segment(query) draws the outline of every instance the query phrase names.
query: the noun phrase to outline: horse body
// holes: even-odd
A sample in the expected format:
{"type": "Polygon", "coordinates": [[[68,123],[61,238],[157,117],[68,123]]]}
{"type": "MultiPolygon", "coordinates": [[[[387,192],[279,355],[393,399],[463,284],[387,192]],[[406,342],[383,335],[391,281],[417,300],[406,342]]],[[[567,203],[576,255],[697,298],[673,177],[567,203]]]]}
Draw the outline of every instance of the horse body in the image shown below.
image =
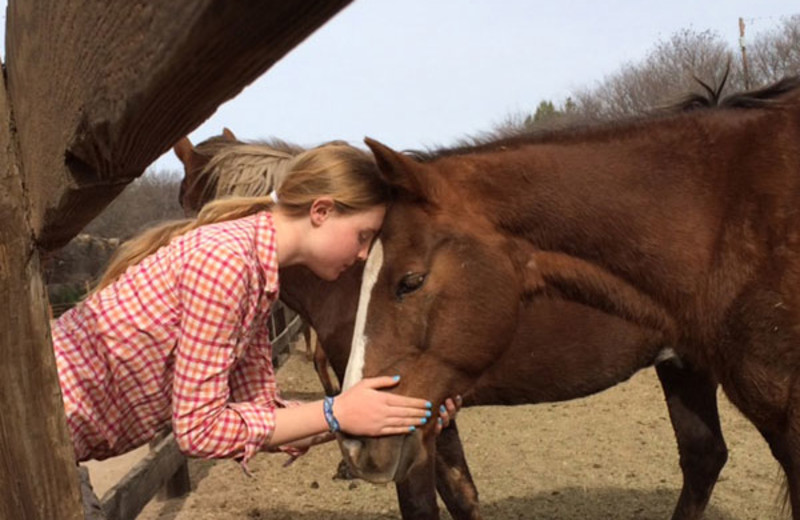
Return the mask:
{"type": "MultiPolygon", "coordinates": [[[[611,147],[602,141],[592,145],[567,141],[556,145],[533,144],[519,148],[520,163],[507,164],[502,152],[484,154],[483,159],[492,162],[492,183],[505,187],[504,192],[483,196],[483,207],[496,225],[526,239],[542,250],[561,252],[599,266],[658,301],[681,326],[681,340],[712,347],[718,344],[719,329],[733,301],[770,259],[774,247],[794,247],[784,230],[796,227],[794,212],[797,202],[798,128],[780,113],[744,113],[710,112],[702,119],[690,113],[618,136],[611,147]],[[514,188],[527,184],[528,188],[509,197],[514,188]],[[537,173],[520,180],[519,171],[537,173]],[[548,193],[559,194],[555,197],[541,196],[548,193]]],[[[442,159],[441,168],[453,168],[462,156],[442,159]]],[[[478,180],[473,190],[486,190],[486,178],[478,180]]]]}
{"type": "MultiPolygon", "coordinates": [[[[526,402],[525,389],[560,384],[545,368],[548,359],[575,365],[570,347],[592,329],[584,313],[558,316],[574,328],[555,331],[537,320],[554,298],[569,299],[618,317],[656,335],[656,342],[673,347],[697,374],[697,387],[712,388],[718,380],[731,400],[762,432],[787,475],[795,519],[800,518],[800,419],[797,406],[800,328],[798,223],[800,159],[800,80],[794,79],[736,99],[730,106],[533,139],[514,139],[445,152],[419,162],[368,139],[382,171],[396,187],[400,197],[387,216],[375,261],[374,285],[366,290],[370,302],[362,302],[365,328],[356,335],[366,345],[363,367],[348,366],[348,381],[359,368],[364,376],[393,373],[404,375],[397,392],[440,400],[454,392],[473,393],[475,401],[526,402]],[[508,375],[525,381],[516,385],[502,382],[508,375]],[[561,359],[549,349],[566,351],[561,359]]],[[[342,452],[366,478],[397,478],[427,457],[432,448],[429,429],[401,439],[342,439],[342,452]]],[[[708,391],[702,396],[684,395],[679,415],[694,407],[695,417],[708,416],[713,398],[708,391]]],[[[717,454],[721,439],[717,425],[702,420],[705,433],[692,450],[705,443],[717,454]]],[[[663,383],[672,379],[672,368],[658,371],[663,383]]],[[[686,388],[686,381],[666,389],[669,403],[672,390],[686,388]]],[[[617,346],[601,342],[611,353],[611,363],[617,346]]],[[[725,460],[712,455],[710,467],[725,460]]]]}
{"type": "Polygon", "coordinates": [[[524,319],[520,320],[508,346],[474,382],[463,396],[466,405],[509,405],[564,401],[586,396],[606,389],[628,379],[640,369],[652,366],[664,348],[662,335],[583,305],[559,299],[540,298],[526,305],[524,319]]]}
{"type": "MultiPolygon", "coordinates": [[[[615,140],[615,146],[597,145],[594,153],[574,150],[577,145],[571,142],[541,151],[536,143],[519,149],[519,154],[535,157],[532,163],[506,168],[500,152],[483,157],[496,160],[492,179],[499,185],[520,186],[519,170],[537,172],[524,196],[483,201],[496,226],[513,231],[544,251],[532,253],[545,283],[568,288],[578,295],[599,292],[573,275],[561,275],[562,258],[547,257],[550,251],[596,266],[653,301],[673,325],[674,343],[680,355],[711,371],[734,403],[761,428],[773,430],[786,420],[791,385],[784,382],[796,378],[800,353],[796,328],[800,323],[799,287],[800,249],[798,242],[800,195],[800,119],[775,108],[753,112],[715,112],[684,115],[615,140]],[[560,198],[541,197],[540,193],[560,193],[560,198]],[[542,160],[559,167],[537,168],[542,160]],[[758,395],[758,406],[750,402],[754,394],[758,395]]],[[[622,313],[627,318],[640,321],[634,313],[622,313]]],[[[613,296],[601,295],[614,307],[613,296]]]]}

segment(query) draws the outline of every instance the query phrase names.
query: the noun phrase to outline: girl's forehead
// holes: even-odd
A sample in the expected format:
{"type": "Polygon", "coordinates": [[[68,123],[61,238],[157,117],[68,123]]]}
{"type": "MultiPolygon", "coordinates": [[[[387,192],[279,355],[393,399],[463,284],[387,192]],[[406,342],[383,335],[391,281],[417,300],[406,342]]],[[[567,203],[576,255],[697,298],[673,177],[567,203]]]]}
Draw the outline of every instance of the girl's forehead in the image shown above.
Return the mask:
{"type": "Polygon", "coordinates": [[[381,205],[347,215],[348,220],[359,226],[364,227],[372,228],[376,230],[380,228],[386,213],[386,206],[381,205]]]}

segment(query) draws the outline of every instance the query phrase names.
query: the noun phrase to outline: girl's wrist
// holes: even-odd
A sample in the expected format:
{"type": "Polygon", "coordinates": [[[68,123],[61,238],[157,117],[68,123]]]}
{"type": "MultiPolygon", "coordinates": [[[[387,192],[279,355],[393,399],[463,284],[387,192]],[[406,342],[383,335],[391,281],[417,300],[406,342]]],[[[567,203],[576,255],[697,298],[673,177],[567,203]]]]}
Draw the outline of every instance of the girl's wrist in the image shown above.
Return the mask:
{"type": "Polygon", "coordinates": [[[328,429],[332,433],[336,433],[340,431],[341,427],[339,422],[334,414],[333,408],[334,402],[334,397],[330,396],[326,396],[323,400],[323,412],[328,429]]]}

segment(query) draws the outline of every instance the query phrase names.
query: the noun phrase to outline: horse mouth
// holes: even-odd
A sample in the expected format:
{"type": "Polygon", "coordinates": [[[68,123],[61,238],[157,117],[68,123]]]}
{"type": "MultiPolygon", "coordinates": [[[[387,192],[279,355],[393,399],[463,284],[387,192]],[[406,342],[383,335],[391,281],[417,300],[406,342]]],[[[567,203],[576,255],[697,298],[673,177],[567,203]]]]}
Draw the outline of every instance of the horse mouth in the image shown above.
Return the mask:
{"type": "Polygon", "coordinates": [[[340,438],[339,444],[344,458],[355,475],[360,478],[375,483],[384,483],[403,480],[419,457],[422,446],[422,437],[421,432],[417,431],[411,434],[373,438],[340,438]]]}

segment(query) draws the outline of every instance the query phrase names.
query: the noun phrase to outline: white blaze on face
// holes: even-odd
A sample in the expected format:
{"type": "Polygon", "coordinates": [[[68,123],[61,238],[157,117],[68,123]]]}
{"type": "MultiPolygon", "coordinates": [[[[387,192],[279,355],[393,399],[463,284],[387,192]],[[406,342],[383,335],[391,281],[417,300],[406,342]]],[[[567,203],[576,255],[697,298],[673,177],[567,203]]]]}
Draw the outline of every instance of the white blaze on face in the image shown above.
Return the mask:
{"type": "Polygon", "coordinates": [[[343,391],[358,383],[363,377],[363,371],[367,338],[364,333],[367,311],[370,301],[370,296],[383,263],[383,252],[381,242],[378,238],[373,245],[365,266],[361,286],[352,343],[344,380],[342,390],[343,391]]]}

